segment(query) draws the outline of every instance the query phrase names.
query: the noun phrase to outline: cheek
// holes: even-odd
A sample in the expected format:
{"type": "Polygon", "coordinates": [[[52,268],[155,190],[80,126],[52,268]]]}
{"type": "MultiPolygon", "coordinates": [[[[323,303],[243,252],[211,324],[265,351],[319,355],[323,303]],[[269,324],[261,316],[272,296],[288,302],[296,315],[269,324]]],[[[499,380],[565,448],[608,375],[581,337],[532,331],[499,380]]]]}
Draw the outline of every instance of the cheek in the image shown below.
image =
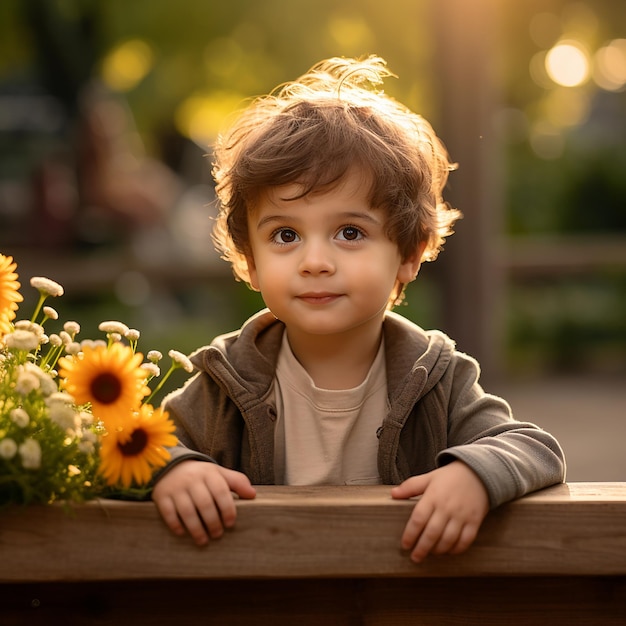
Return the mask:
{"type": "Polygon", "coordinates": [[[262,253],[257,255],[252,259],[248,259],[248,267],[251,287],[257,291],[261,291],[268,294],[279,291],[287,284],[292,273],[293,269],[290,265],[287,260],[279,258],[273,255],[265,255],[262,253]]]}

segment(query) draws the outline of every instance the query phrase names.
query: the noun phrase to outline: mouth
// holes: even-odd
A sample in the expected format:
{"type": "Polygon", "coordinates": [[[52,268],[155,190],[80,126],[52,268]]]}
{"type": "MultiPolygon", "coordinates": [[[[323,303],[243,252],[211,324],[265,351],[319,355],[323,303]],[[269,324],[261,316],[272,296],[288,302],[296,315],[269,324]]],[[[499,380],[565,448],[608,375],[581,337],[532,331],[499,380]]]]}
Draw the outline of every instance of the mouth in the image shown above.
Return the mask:
{"type": "Polygon", "coordinates": [[[331,303],[335,301],[341,297],[341,294],[332,293],[326,292],[310,292],[308,293],[300,294],[297,299],[306,303],[316,305],[323,305],[331,303]]]}

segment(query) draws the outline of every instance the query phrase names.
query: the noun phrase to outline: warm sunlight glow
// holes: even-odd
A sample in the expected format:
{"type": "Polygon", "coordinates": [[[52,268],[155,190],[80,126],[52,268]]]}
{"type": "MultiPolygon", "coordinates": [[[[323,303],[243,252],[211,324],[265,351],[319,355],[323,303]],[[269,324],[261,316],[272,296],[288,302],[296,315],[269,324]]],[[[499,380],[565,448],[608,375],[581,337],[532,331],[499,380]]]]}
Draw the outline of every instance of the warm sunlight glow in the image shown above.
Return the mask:
{"type": "Polygon", "coordinates": [[[542,12],[534,15],[529,22],[529,33],[534,43],[538,46],[544,48],[550,48],[554,43],[562,34],[562,22],[556,14],[549,12],[542,12]]]}
{"type": "Polygon", "coordinates": [[[595,55],[594,60],[594,65],[593,78],[597,85],[603,89],[610,91],[619,91],[626,87],[626,39],[615,39],[605,46],[599,49],[595,55]]]}
{"type": "Polygon", "coordinates": [[[153,63],[153,54],[149,45],[138,38],[124,42],[116,47],[104,58],[102,66],[102,78],[112,90],[124,92],[131,90],[145,77],[152,67],[153,63]]]}
{"type": "Polygon", "coordinates": [[[556,128],[570,126],[576,126],[584,123],[588,118],[591,108],[591,104],[589,96],[583,89],[568,89],[561,87],[557,87],[546,94],[542,108],[545,120],[551,124],[556,128]]]}
{"type": "Polygon", "coordinates": [[[232,93],[219,91],[206,94],[196,94],[189,97],[180,104],[175,113],[175,121],[177,129],[185,136],[191,139],[199,145],[205,146],[212,142],[217,134],[228,115],[241,106],[242,96],[232,93]]]}
{"type": "Polygon", "coordinates": [[[334,15],[329,19],[328,28],[329,32],[334,41],[344,46],[348,49],[354,49],[356,50],[365,49],[371,46],[372,37],[372,33],[367,23],[361,16],[355,15],[351,16],[341,15],[334,15]]]}
{"type": "Polygon", "coordinates": [[[533,55],[529,63],[529,72],[532,79],[537,85],[545,89],[550,89],[554,87],[554,82],[551,80],[546,71],[546,51],[540,51],[533,55]]]}
{"type": "Polygon", "coordinates": [[[546,70],[551,79],[556,83],[562,86],[569,87],[573,87],[583,84],[588,79],[590,71],[590,66],[587,54],[580,44],[574,41],[562,41],[549,50],[546,56],[545,63],[546,70]]]}

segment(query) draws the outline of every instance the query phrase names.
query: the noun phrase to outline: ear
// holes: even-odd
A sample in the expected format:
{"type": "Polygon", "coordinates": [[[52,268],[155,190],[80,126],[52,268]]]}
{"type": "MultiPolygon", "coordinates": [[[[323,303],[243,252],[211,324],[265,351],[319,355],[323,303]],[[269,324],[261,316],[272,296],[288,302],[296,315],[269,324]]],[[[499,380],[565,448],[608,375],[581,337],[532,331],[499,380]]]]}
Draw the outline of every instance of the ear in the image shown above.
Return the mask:
{"type": "Polygon", "coordinates": [[[423,256],[426,246],[426,242],[420,242],[416,250],[403,261],[398,269],[397,280],[400,284],[407,284],[415,280],[420,268],[423,256]]]}
{"type": "Polygon", "coordinates": [[[246,255],[246,258],[248,273],[250,287],[255,291],[260,292],[257,269],[252,255],[246,255]]]}

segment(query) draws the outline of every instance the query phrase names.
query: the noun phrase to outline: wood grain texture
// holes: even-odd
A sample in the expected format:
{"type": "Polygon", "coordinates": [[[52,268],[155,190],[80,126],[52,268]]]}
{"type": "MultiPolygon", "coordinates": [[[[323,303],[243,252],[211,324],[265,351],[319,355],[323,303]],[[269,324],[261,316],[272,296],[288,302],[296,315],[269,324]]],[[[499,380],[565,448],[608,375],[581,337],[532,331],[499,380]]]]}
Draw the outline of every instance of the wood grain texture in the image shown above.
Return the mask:
{"type": "Polygon", "coordinates": [[[555,486],[501,507],[488,515],[474,544],[463,556],[429,558],[421,565],[413,564],[399,546],[400,536],[414,502],[391,500],[388,487],[259,487],[256,500],[238,502],[238,520],[235,528],[204,548],[196,548],[188,538],[175,537],[166,529],[153,504],[103,500],[65,509],[60,506],[17,508],[0,513],[0,582],[127,581],[133,580],[338,578],[536,576],[626,576],[626,483],[574,483],[555,486]]]}

